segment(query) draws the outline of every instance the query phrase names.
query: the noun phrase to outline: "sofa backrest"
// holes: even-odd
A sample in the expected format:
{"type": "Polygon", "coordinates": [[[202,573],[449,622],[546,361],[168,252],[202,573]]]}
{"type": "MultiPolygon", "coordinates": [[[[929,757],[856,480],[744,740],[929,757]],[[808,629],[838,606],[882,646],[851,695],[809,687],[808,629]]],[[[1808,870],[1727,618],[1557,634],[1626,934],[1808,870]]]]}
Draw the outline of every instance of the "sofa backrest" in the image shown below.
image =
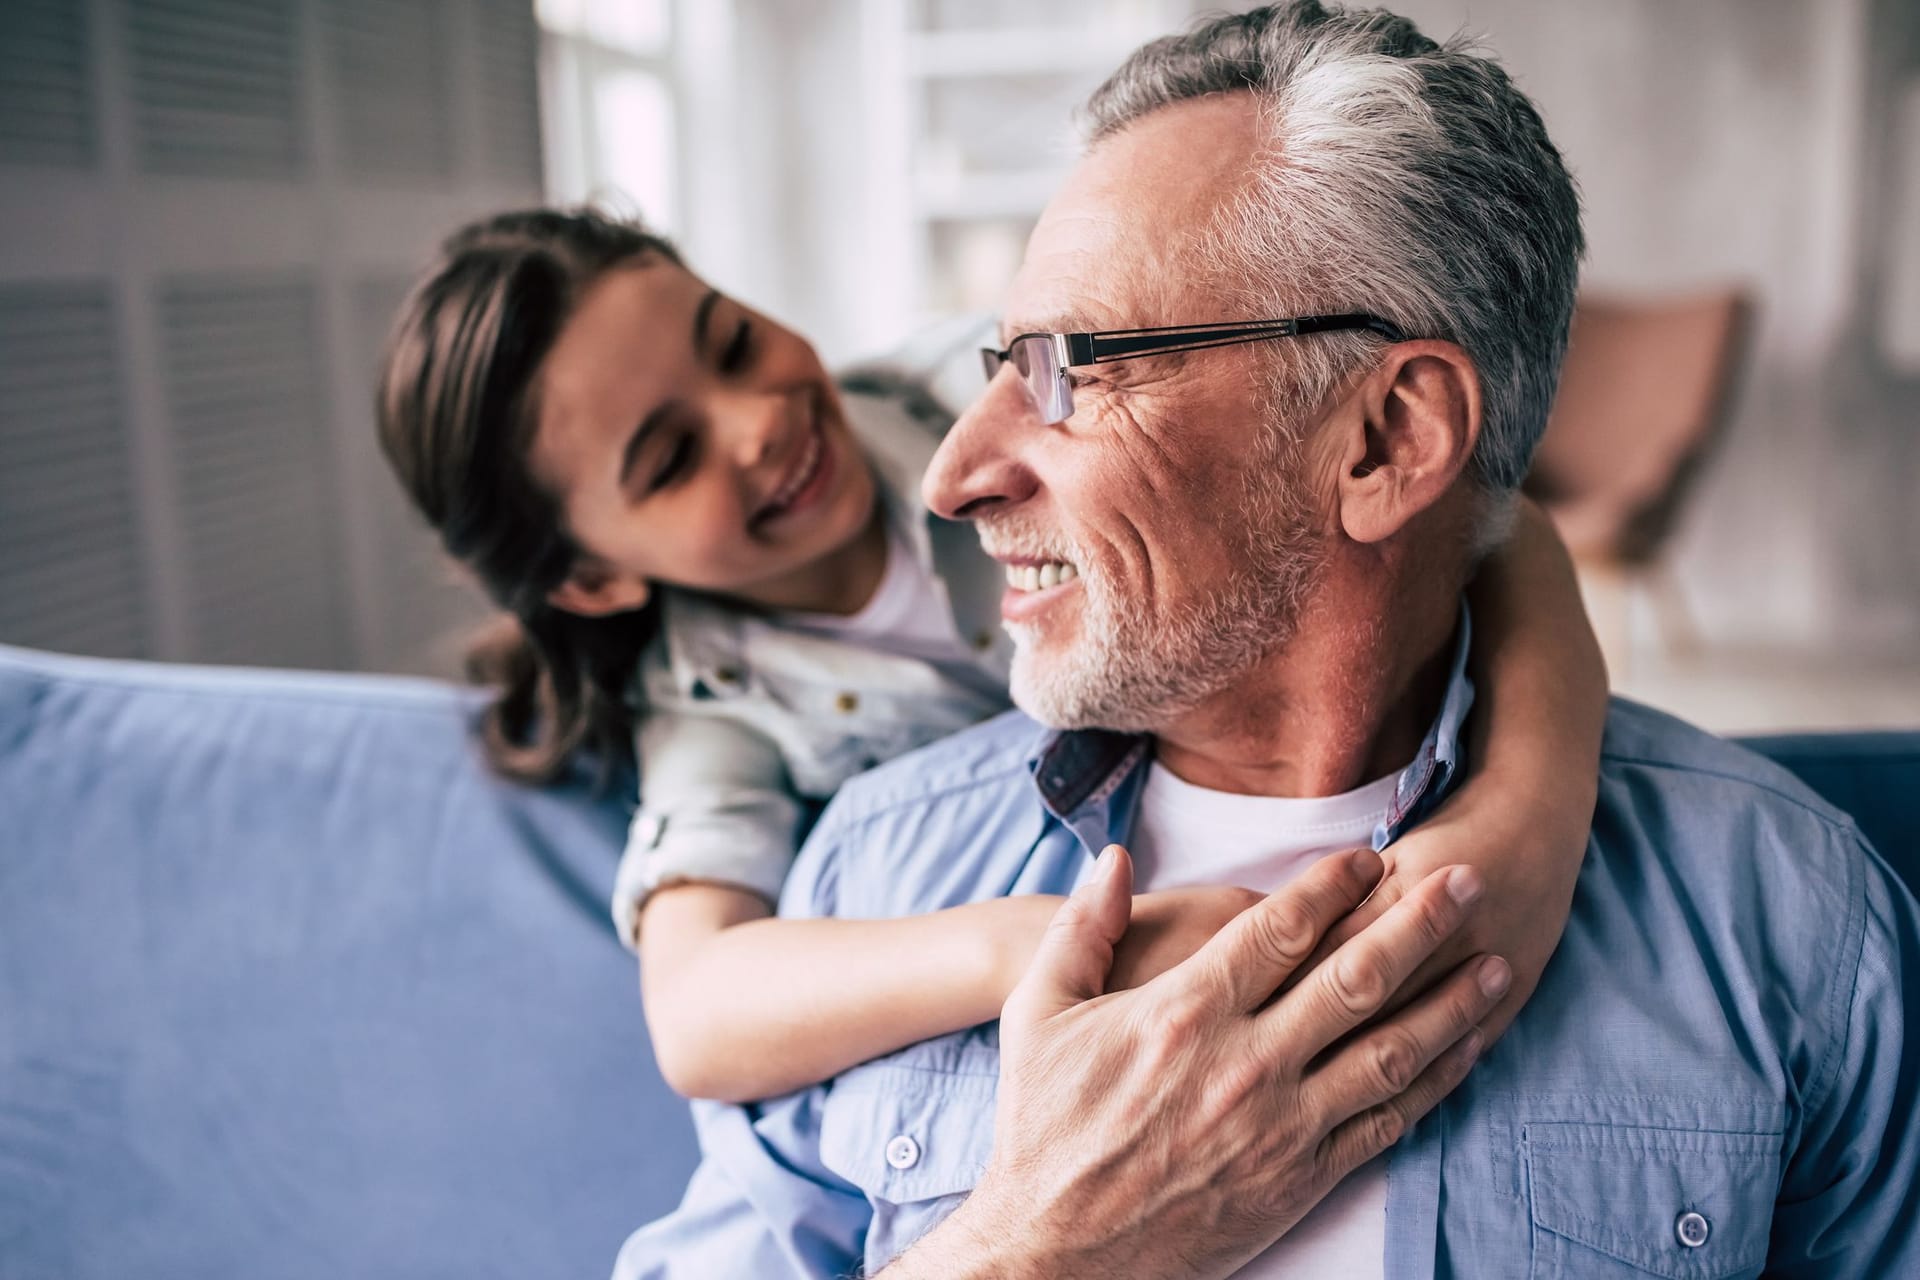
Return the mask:
{"type": "MultiPolygon", "coordinates": [[[[596,798],[581,779],[541,792],[501,783],[479,761],[469,733],[474,697],[440,684],[385,678],[196,669],[64,658],[0,648],[0,1276],[354,1277],[604,1275],[625,1233],[676,1204],[695,1155],[685,1107],[658,1079],[640,1016],[634,965],[615,940],[605,909],[629,808],[625,787],[596,798]]],[[[1920,793],[1920,734],[1773,740],[1758,744],[1850,810],[1912,883],[1920,822],[1907,798],[1920,793]]]]}
{"type": "Polygon", "coordinates": [[[605,907],[627,814],[621,794],[592,799],[581,781],[543,792],[502,784],[478,760],[467,729],[476,703],[461,691],[428,682],[93,662],[0,649],[0,1276],[380,1277],[605,1275],[626,1232],[677,1203],[695,1154],[686,1108],[659,1080],[642,1025],[633,961],[616,943],[605,907]]]}

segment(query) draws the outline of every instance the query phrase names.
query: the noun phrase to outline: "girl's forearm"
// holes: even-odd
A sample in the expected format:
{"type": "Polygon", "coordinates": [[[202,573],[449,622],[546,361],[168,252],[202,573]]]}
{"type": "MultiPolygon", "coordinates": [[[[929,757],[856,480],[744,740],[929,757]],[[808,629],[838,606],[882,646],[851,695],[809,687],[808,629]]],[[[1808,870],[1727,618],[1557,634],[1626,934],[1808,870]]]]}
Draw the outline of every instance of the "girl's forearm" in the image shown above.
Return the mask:
{"type": "Polygon", "coordinates": [[[994,1019],[1061,899],[1033,896],[990,900],[917,917],[877,920],[768,918],[766,904],[753,894],[713,885],[685,885],[659,892],[647,905],[641,935],[641,976],[648,1021],[660,1067],[668,1083],[683,1095],[738,1102],[788,1092],[912,1043],[994,1019]]]}
{"type": "Polygon", "coordinates": [[[1552,833],[1584,843],[1595,791],[1599,750],[1607,709],[1608,682],[1603,658],[1584,610],[1570,558],[1543,511],[1523,498],[1512,537],[1487,559],[1469,590],[1476,631],[1472,662],[1477,694],[1469,728],[1470,778],[1489,784],[1478,789],[1522,821],[1548,824],[1552,833]]]}
{"type": "Polygon", "coordinates": [[[1485,563],[1468,592],[1475,618],[1471,666],[1477,692],[1468,728],[1468,773],[1465,783],[1434,815],[1389,848],[1396,892],[1373,895],[1384,905],[1439,868],[1464,863],[1476,867],[1485,879],[1487,899],[1473,925],[1435,955],[1426,981],[1478,950],[1505,957],[1512,968],[1511,990],[1482,1027],[1490,1044],[1503,1031],[1535,988],[1561,937],[1586,851],[1597,789],[1598,759],[1607,710],[1607,680],[1599,649],[1586,620],[1570,560],[1542,512],[1524,502],[1513,536],[1485,563]]]}

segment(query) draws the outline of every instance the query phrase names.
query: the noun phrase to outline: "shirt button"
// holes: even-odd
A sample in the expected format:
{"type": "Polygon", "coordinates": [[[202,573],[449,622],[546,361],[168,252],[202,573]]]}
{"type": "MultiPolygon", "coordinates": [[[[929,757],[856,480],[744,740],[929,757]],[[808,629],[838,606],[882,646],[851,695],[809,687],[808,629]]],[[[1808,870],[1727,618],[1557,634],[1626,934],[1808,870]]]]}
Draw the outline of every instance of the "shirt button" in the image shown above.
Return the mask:
{"type": "Polygon", "coordinates": [[[726,666],[716,668],[713,674],[716,681],[727,686],[735,686],[741,682],[742,674],[737,668],[726,666]]]}
{"type": "Polygon", "coordinates": [[[919,1145],[913,1137],[904,1134],[893,1137],[886,1145],[885,1156],[890,1166],[897,1170],[906,1170],[915,1166],[920,1158],[921,1152],[919,1145]]]}
{"type": "Polygon", "coordinates": [[[1675,1233],[1679,1243],[1688,1248],[1698,1248],[1707,1243],[1711,1229],[1708,1219],[1698,1212],[1689,1211],[1681,1214],[1675,1222],[1675,1233]]]}
{"type": "Polygon", "coordinates": [[[859,702],[858,696],[852,692],[841,692],[835,699],[835,708],[842,713],[852,713],[858,708],[859,702]]]}

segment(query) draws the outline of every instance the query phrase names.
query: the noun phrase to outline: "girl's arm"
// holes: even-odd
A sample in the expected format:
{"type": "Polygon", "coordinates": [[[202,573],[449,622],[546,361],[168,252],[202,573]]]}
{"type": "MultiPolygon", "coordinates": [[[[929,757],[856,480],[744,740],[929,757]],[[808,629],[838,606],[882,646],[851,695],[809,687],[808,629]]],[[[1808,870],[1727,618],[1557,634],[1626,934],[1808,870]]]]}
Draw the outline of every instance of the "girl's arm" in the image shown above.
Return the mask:
{"type": "Polygon", "coordinates": [[[1472,864],[1481,874],[1486,892],[1472,920],[1402,990],[1413,995],[1476,951],[1505,956],[1513,968],[1510,991],[1484,1025],[1491,1044],[1530,996],[1561,937],[1584,856],[1597,793],[1599,752],[1607,711],[1608,683],[1603,658],[1584,611],[1570,558],[1543,511],[1522,498],[1513,534],[1486,560],[1468,591],[1474,629],[1470,668],[1477,692],[1467,728],[1467,777],[1463,786],[1431,817],[1383,852],[1390,874],[1369,900],[1322,948],[1322,955],[1374,918],[1431,872],[1451,864],[1472,864]]]}
{"type": "Polygon", "coordinates": [[[685,1096],[741,1101],[785,1093],[911,1043],[994,1019],[1060,899],[1016,898],[974,904],[926,916],[898,920],[770,919],[770,909],[793,862],[801,809],[776,744],[737,719],[655,707],[635,734],[643,794],[616,880],[613,910],[621,938],[639,953],[642,991],[656,1058],[667,1083],[685,1096]]]}
{"type": "Polygon", "coordinates": [[[649,1028],[661,1072],[670,1086],[684,1095],[736,1102],[772,1096],[825,1079],[875,1056],[995,1018],[1062,898],[1035,896],[993,899],[916,917],[874,920],[770,918],[768,904],[754,892],[694,882],[660,890],[646,903],[640,935],[641,983],[649,1028]]]}
{"type": "MultiPolygon", "coordinates": [[[[877,920],[772,918],[759,895],[722,885],[689,883],[658,890],[645,906],[640,940],[642,997],[659,1067],[668,1084],[685,1096],[737,1102],[778,1095],[831,1077],[857,1064],[916,1042],[993,1020],[1021,975],[1063,897],[1036,895],[991,899],[920,916],[877,920]]],[[[1265,896],[1242,888],[1183,888],[1136,896],[1129,938],[1116,959],[1115,986],[1135,985],[1186,958],[1238,912],[1265,896]]]]}

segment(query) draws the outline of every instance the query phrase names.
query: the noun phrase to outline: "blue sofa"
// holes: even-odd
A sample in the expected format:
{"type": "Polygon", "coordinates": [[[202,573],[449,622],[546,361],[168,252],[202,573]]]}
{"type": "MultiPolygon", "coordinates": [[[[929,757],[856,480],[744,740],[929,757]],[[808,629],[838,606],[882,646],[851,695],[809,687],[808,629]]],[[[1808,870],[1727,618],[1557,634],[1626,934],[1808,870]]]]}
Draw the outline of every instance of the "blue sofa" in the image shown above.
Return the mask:
{"type": "MultiPolygon", "coordinates": [[[[584,776],[541,792],[505,785],[486,772],[468,735],[474,696],[430,681],[111,663],[0,648],[0,1275],[12,1280],[162,1277],[544,1277],[604,1275],[625,1232],[674,1204],[695,1156],[689,1121],[656,1073],[639,1014],[634,967],[614,939],[604,907],[627,817],[626,785],[596,797],[584,776]]],[[[1920,857],[1920,733],[1765,739],[1754,743],[1850,812],[1911,883],[1920,857]]]]}

